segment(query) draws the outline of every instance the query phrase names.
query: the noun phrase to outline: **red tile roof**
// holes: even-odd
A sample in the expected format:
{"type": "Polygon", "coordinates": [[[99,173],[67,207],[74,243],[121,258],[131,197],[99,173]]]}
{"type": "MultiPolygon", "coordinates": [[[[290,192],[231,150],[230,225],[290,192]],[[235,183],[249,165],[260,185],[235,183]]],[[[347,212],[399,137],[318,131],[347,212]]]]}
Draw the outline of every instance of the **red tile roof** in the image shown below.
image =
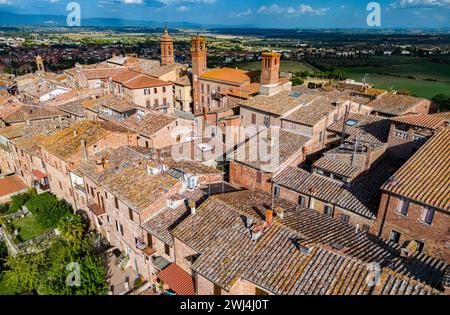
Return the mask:
{"type": "Polygon", "coordinates": [[[22,191],[27,189],[28,187],[26,183],[18,176],[12,176],[1,179],[0,180],[0,197],[2,197],[21,192],[22,191]]]}
{"type": "Polygon", "coordinates": [[[122,84],[126,87],[130,89],[137,89],[150,88],[155,87],[172,85],[172,83],[170,82],[163,81],[146,75],[142,75],[135,78],[124,83],[122,84]]]}
{"type": "Polygon", "coordinates": [[[382,189],[420,203],[439,209],[450,211],[450,129],[444,129],[431,138],[423,147],[396,172],[389,182],[386,183],[382,189]]]}
{"type": "Polygon", "coordinates": [[[392,120],[392,121],[405,124],[414,126],[419,127],[431,129],[436,129],[443,125],[445,123],[445,119],[441,117],[437,116],[430,115],[424,114],[412,114],[410,115],[398,116],[390,119],[392,120]]]}
{"type": "Polygon", "coordinates": [[[38,170],[33,170],[32,173],[34,177],[40,180],[44,179],[44,178],[48,176],[44,173],[38,170]]]}
{"type": "Polygon", "coordinates": [[[238,84],[243,84],[251,81],[247,71],[238,69],[228,68],[221,68],[219,69],[214,69],[209,71],[205,73],[200,76],[201,79],[209,79],[216,80],[238,84]]]}
{"type": "Polygon", "coordinates": [[[176,264],[172,263],[167,267],[163,270],[157,274],[157,277],[170,287],[173,291],[179,295],[195,295],[195,290],[193,277],[176,264]]]}

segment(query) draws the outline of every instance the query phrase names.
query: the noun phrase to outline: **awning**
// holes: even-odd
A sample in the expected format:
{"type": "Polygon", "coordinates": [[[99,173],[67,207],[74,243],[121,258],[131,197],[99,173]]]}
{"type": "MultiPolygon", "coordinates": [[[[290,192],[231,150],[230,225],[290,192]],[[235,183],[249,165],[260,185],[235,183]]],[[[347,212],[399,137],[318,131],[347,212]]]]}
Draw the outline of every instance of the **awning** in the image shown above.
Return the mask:
{"type": "Polygon", "coordinates": [[[33,170],[32,173],[35,178],[39,180],[41,180],[47,177],[47,175],[42,172],[38,170],[33,170]]]}
{"type": "Polygon", "coordinates": [[[157,274],[157,277],[170,287],[176,294],[181,295],[195,295],[195,290],[194,281],[193,277],[176,264],[172,263],[166,268],[157,274]]]}

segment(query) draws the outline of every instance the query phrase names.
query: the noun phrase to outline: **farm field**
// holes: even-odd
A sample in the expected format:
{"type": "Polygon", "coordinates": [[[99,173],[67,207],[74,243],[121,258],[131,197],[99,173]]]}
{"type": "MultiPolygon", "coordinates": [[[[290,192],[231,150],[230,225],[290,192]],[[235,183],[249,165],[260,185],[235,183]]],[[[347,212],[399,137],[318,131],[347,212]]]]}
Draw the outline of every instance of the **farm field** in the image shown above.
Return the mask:
{"type": "MultiPolygon", "coordinates": [[[[282,61],[281,64],[281,71],[286,72],[290,72],[295,73],[301,71],[308,71],[313,72],[318,70],[314,68],[314,67],[306,63],[299,62],[295,61],[282,61]]],[[[261,70],[261,61],[254,61],[252,62],[243,62],[236,65],[234,65],[242,69],[249,70],[261,70]]]]}
{"type": "Polygon", "coordinates": [[[367,81],[374,84],[375,87],[389,90],[393,89],[397,90],[402,89],[410,90],[412,94],[421,97],[430,98],[439,93],[450,94],[450,65],[433,63],[425,60],[415,60],[411,63],[391,66],[373,67],[350,67],[342,68],[347,74],[349,78],[361,81],[365,74],[369,74],[367,81]]]}

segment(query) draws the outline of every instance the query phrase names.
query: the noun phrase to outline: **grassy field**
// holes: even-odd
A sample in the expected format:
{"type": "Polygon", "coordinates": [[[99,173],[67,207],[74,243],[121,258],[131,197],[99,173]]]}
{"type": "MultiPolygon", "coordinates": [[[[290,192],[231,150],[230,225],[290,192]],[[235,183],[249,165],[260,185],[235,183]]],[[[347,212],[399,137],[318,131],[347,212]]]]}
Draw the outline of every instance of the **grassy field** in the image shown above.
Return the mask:
{"type": "MultiPolygon", "coordinates": [[[[281,64],[281,71],[286,72],[290,72],[295,73],[301,71],[308,71],[312,72],[317,70],[316,69],[310,65],[305,63],[294,61],[282,61],[281,64]]],[[[251,62],[243,62],[232,66],[236,66],[242,69],[249,70],[261,70],[261,61],[255,61],[251,62]]]]}
{"type": "Polygon", "coordinates": [[[367,81],[373,83],[377,88],[388,89],[407,89],[414,95],[427,98],[431,98],[435,95],[441,93],[450,93],[450,65],[433,63],[425,60],[413,60],[413,63],[399,65],[379,67],[353,67],[341,68],[347,73],[350,78],[361,81],[365,74],[369,74],[367,81]],[[437,81],[429,81],[430,79],[437,81]]]}
{"type": "Polygon", "coordinates": [[[42,227],[42,226],[38,224],[34,218],[30,216],[29,216],[22,219],[18,219],[12,222],[15,228],[20,230],[20,237],[21,235],[23,241],[27,241],[37,236],[42,234],[48,230],[42,227]]]}

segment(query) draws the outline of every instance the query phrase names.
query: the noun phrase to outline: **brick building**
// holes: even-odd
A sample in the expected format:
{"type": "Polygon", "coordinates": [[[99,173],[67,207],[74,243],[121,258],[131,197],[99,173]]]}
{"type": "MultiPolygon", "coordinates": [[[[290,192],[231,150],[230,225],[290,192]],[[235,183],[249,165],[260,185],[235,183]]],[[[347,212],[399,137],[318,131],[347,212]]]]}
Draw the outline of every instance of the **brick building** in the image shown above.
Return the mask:
{"type": "Polygon", "coordinates": [[[426,99],[414,97],[406,95],[397,94],[393,93],[387,93],[366,104],[372,108],[372,113],[385,117],[391,117],[409,114],[413,113],[420,114],[427,114],[433,112],[434,108],[432,106],[430,101],[426,99]]]}
{"type": "Polygon", "coordinates": [[[407,246],[412,242],[411,246],[417,250],[439,258],[448,262],[450,258],[450,241],[449,234],[450,218],[449,214],[450,206],[449,176],[450,158],[450,132],[448,128],[439,132],[434,136],[398,170],[382,188],[383,194],[380,205],[375,230],[381,237],[391,240],[403,246],[407,246]]]}
{"type": "Polygon", "coordinates": [[[419,114],[412,114],[408,115],[391,118],[391,123],[388,143],[389,143],[388,153],[392,156],[406,160],[410,158],[413,154],[435,134],[438,129],[447,124],[450,120],[435,115],[419,114]]]}
{"type": "Polygon", "coordinates": [[[249,189],[259,189],[267,192],[271,191],[272,185],[270,181],[273,176],[288,166],[295,166],[303,162],[306,157],[305,152],[309,144],[310,138],[298,134],[278,127],[271,127],[250,138],[240,145],[234,153],[233,159],[230,163],[230,184],[249,189]]]}
{"type": "Polygon", "coordinates": [[[185,216],[194,202],[198,201],[203,195],[197,188],[200,185],[208,184],[208,180],[221,182],[222,174],[199,163],[189,162],[176,162],[170,159],[158,159],[156,150],[124,146],[117,149],[105,149],[95,154],[90,158],[79,165],[76,171],[82,175],[84,188],[87,193],[88,215],[94,227],[108,240],[110,244],[118,248],[129,257],[131,266],[137,274],[141,274],[148,280],[156,281],[156,274],[174,261],[173,243],[169,232],[177,221],[185,216]],[[190,183],[188,179],[194,175],[197,181],[190,183]],[[214,176],[210,177],[203,176],[212,172],[214,176]]]}
{"type": "Polygon", "coordinates": [[[65,129],[45,138],[40,143],[42,150],[43,162],[45,163],[49,182],[51,190],[58,198],[63,199],[70,203],[74,209],[82,209],[86,207],[86,196],[84,191],[74,189],[74,183],[80,183],[80,176],[72,171],[79,163],[94,153],[105,148],[113,148],[128,144],[130,140],[128,131],[122,127],[117,126],[108,122],[100,122],[84,121],[65,129]]]}
{"type": "Polygon", "coordinates": [[[443,294],[444,275],[447,265],[423,254],[414,253],[411,260],[402,259],[397,244],[385,242],[329,217],[280,199],[273,200],[271,195],[256,191],[244,191],[211,197],[172,231],[174,239],[176,265],[192,276],[198,295],[284,295],[307,294],[338,295],[343,294],[366,295],[393,294],[443,294]],[[381,275],[379,284],[372,287],[366,279],[369,275],[368,266],[378,262],[381,275]],[[422,279],[419,275],[425,272],[430,276],[422,279]]]}
{"type": "Polygon", "coordinates": [[[166,112],[172,107],[174,106],[173,83],[154,78],[148,75],[132,71],[125,71],[112,77],[109,87],[112,94],[125,99],[141,107],[148,109],[160,110],[166,112]]]}

